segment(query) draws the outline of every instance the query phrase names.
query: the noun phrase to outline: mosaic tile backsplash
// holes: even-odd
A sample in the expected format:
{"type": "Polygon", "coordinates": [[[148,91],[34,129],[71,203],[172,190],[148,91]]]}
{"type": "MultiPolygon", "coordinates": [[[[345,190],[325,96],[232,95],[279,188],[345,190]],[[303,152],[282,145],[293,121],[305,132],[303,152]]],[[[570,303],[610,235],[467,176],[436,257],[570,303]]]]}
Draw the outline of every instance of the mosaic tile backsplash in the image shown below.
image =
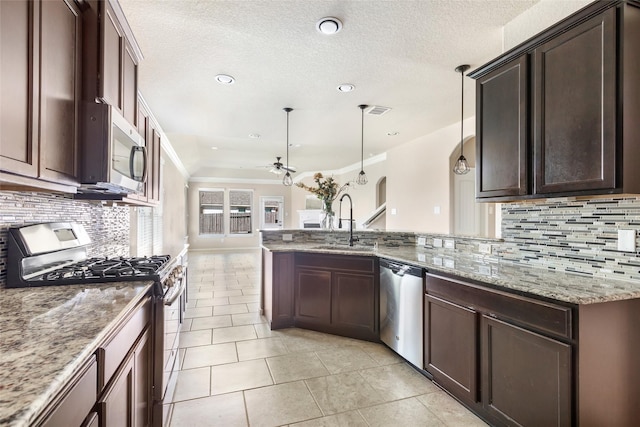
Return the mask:
{"type": "Polygon", "coordinates": [[[599,277],[617,278],[628,280],[640,280],[639,236],[637,231],[640,230],[640,197],[612,197],[586,200],[577,200],[573,198],[566,198],[506,204],[502,204],[502,236],[505,241],[496,248],[501,260],[542,268],[599,277]],[[618,230],[636,230],[636,252],[622,252],[617,250],[618,230]]]}
{"type": "Polygon", "coordinates": [[[130,216],[129,207],[123,206],[114,207],[103,205],[99,202],[75,200],[69,196],[55,194],[0,191],[0,289],[5,286],[6,279],[7,245],[7,228],[36,223],[61,221],[66,222],[77,222],[84,225],[92,241],[88,250],[89,256],[129,256],[129,244],[130,216]]]}

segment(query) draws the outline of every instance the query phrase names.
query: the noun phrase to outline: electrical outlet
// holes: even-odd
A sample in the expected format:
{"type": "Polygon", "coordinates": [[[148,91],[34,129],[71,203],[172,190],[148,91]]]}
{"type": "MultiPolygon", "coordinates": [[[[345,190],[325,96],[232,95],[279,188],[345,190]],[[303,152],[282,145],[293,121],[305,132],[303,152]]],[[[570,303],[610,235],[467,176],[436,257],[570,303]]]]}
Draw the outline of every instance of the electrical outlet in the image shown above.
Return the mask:
{"type": "Polygon", "coordinates": [[[424,237],[418,237],[418,245],[421,246],[425,246],[426,242],[426,238],[424,237]]]}
{"type": "Polygon", "coordinates": [[[439,215],[441,213],[441,209],[440,206],[434,206],[434,207],[433,211],[435,215],[439,215]]]}
{"type": "Polygon", "coordinates": [[[443,264],[443,259],[440,257],[434,257],[433,260],[433,264],[437,266],[442,266],[443,264]]]}
{"type": "Polygon", "coordinates": [[[455,263],[453,259],[445,259],[444,262],[444,266],[448,268],[454,269],[455,267],[455,263]]]}
{"type": "Polygon", "coordinates": [[[426,261],[426,257],[425,254],[418,254],[418,261],[420,262],[424,262],[426,261]]]}
{"type": "Polygon", "coordinates": [[[443,242],[442,239],[436,238],[434,238],[433,241],[433,246],[438,248],[443,246],[443,242]]]}
{"type": "Polygon", "coordinates": [[[631,252],[635,252],[636,248],[635,242],[636,238],[636,230],[618,230],[618,244],[617,246],[619,251],[631,252]]]}
{"type": "Polygon", "coordinates": [[[492,245],[490,244],[484,243],[480,243],[478,248],[480,253],[485,254],[491,254],[492,252],[492,245]]]}
{"type": "Polygon", "coordinates": [[[391,211],[391,215],[397,215],[397,210],[396,208],[392,208],[391,211]]]}
{"type": "Polygon", "coordinates": [[[293,235],[291,234],[282,234],[282,240],[285,241],[293,241],[293,235]]]}
{"type": "Polygon", "coordinates": [[[455,249],[455,241],[451,239],[447,239],[445,240],[444,241],[444,247],[447,249],[455,249]]]}
{"type": "Polygon", "coordinates": [[[488,266],[479,266],[478,271],[478,273],[487,276],[491,276],[491,268],[488,266]]]}

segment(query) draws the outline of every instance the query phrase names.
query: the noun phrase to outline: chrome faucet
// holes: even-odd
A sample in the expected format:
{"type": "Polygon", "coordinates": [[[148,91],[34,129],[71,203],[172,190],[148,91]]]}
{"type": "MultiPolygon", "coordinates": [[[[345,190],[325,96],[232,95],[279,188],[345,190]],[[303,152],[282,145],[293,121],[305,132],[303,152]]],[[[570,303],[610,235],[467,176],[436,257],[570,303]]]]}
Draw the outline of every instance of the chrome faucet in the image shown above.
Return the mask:
{"type": "Polygon", "coordinates": [[[353,235],[353,203],[351,198],[349,194],[345,193],[340,199],[339,212],[339,223],[338,228],[342,228],[342,221],[341,214],[342,202],[345,197],[349,197],[348,198],[350,202],[350,223],[349,230],[350,228],[349,246],[353,246],[353,243],[359,240],[358,238],[354,238],[353,235]]]}

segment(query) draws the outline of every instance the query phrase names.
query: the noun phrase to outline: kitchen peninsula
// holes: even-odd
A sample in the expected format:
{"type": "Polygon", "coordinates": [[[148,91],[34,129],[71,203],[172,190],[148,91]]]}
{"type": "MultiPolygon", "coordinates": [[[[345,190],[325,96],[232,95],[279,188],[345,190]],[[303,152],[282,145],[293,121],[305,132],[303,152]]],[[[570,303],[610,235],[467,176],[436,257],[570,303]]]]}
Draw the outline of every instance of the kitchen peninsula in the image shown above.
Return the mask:
{"type": "MultiPolygon", "coordinates": [[[[281,231],[263,231],[263,308],[272,328],[296,326],[326,331],[331,326],[333,309],[327,311],[328,323],[313,324],[300,318],[299,274],[298,261],[316,258],[318,271],[327,270],[323,260],[342,261],[335,271],[345,273],[348,260],[368,260],[376,265],[380,257],[423,267],[426,271],[424,312],[425,332],[424,372],[468,407],[492,424],[505,425],[513,421],[512,415],[529,425],[541,413],[548,413],[554,425],[601,425],[613,422],[617,425],[633,425],[640,400],[640,374],[632,362],[640,347],[633,335],[640,321],[640,288],[636,282],[590,277],[518,265],[500,258],[500,240],[411,233],[356,232],[361,246],[348,247],[345,232],[285,230],[281,231]],[[454,249],[436,248],[433,243],[439,240],[454,240],[454,249]],[[494,246],[492,254],[481,254],[478,249],[481,243],[494,246]],[[443,353],[460,365],[450,364],[440,358],[443,353]],[[450,339],[443,339],[443,325],[450,339]]],[[[327,297],[319,290],[315,302],[327,297]]],[[[370,295],[360,301],[370,305],[370,295]]],[[[334,297],[327,302],[329,307],[337,301],[334,297]]]]}

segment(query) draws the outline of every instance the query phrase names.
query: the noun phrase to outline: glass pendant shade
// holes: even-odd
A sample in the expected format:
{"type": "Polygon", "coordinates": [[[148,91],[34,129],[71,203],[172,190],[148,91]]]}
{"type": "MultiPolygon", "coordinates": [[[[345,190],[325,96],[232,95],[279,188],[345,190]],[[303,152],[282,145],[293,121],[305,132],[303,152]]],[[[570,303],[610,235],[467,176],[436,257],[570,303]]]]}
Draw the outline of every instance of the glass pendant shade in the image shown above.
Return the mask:
{"type": "Polygon", "coordinates": [[[355,182],[359,185],[363,185],[367,184],[368,180],[364,171],[363,166],[363,161],[364,153],[363,155],[364,133],[364,109],[368,107],[368,105],[360,105],[357,107],[361,109],[361,170],[355,182]]]}
{"type": "Polygon", "coordinates": [[[461,127],[460,150],[460,155],[455,164],[453,170],[454,174],[463,175],[469,172],[470,170],[469,164],[463,154],[464,139],[463,135],[464,105],[464,72],[468,70],[471,67],[468,65],[460,65],[454,71],[461,73],[461,127]]]}
{"type": "Polygon", "coordinates": [[[368,180],[366,175],[364,171],[362,170],[361,170],[358,175],[356,182],[359,185],[363,185],[367,184],[368,180]]]}
{"type": "Polygon", "coordinates": [[[463,175],[469,172],[470,168],[468,163],[466,159],[463,155],[461,155],[456,162],[453,170],[454,172],[455,173],[459,175],[463,175]]]}
{"type": "Polygon", "coordinates": [[[293,182],[293,180],[289,172],[287,171],[283,179],[283,185],[288,186],[292,186],[293,182]]]}
{"type": "Polygon", "coordinates": [[[282,109],[286,112],[286,173],[283,179],[283,185],[288,186],[292,186],[293,182],[291,175],[289,171],[289,161],[288,163],[289,157],[288,158],[289,150],[289,113],[294,109],[287,107],[282,109]]]}

